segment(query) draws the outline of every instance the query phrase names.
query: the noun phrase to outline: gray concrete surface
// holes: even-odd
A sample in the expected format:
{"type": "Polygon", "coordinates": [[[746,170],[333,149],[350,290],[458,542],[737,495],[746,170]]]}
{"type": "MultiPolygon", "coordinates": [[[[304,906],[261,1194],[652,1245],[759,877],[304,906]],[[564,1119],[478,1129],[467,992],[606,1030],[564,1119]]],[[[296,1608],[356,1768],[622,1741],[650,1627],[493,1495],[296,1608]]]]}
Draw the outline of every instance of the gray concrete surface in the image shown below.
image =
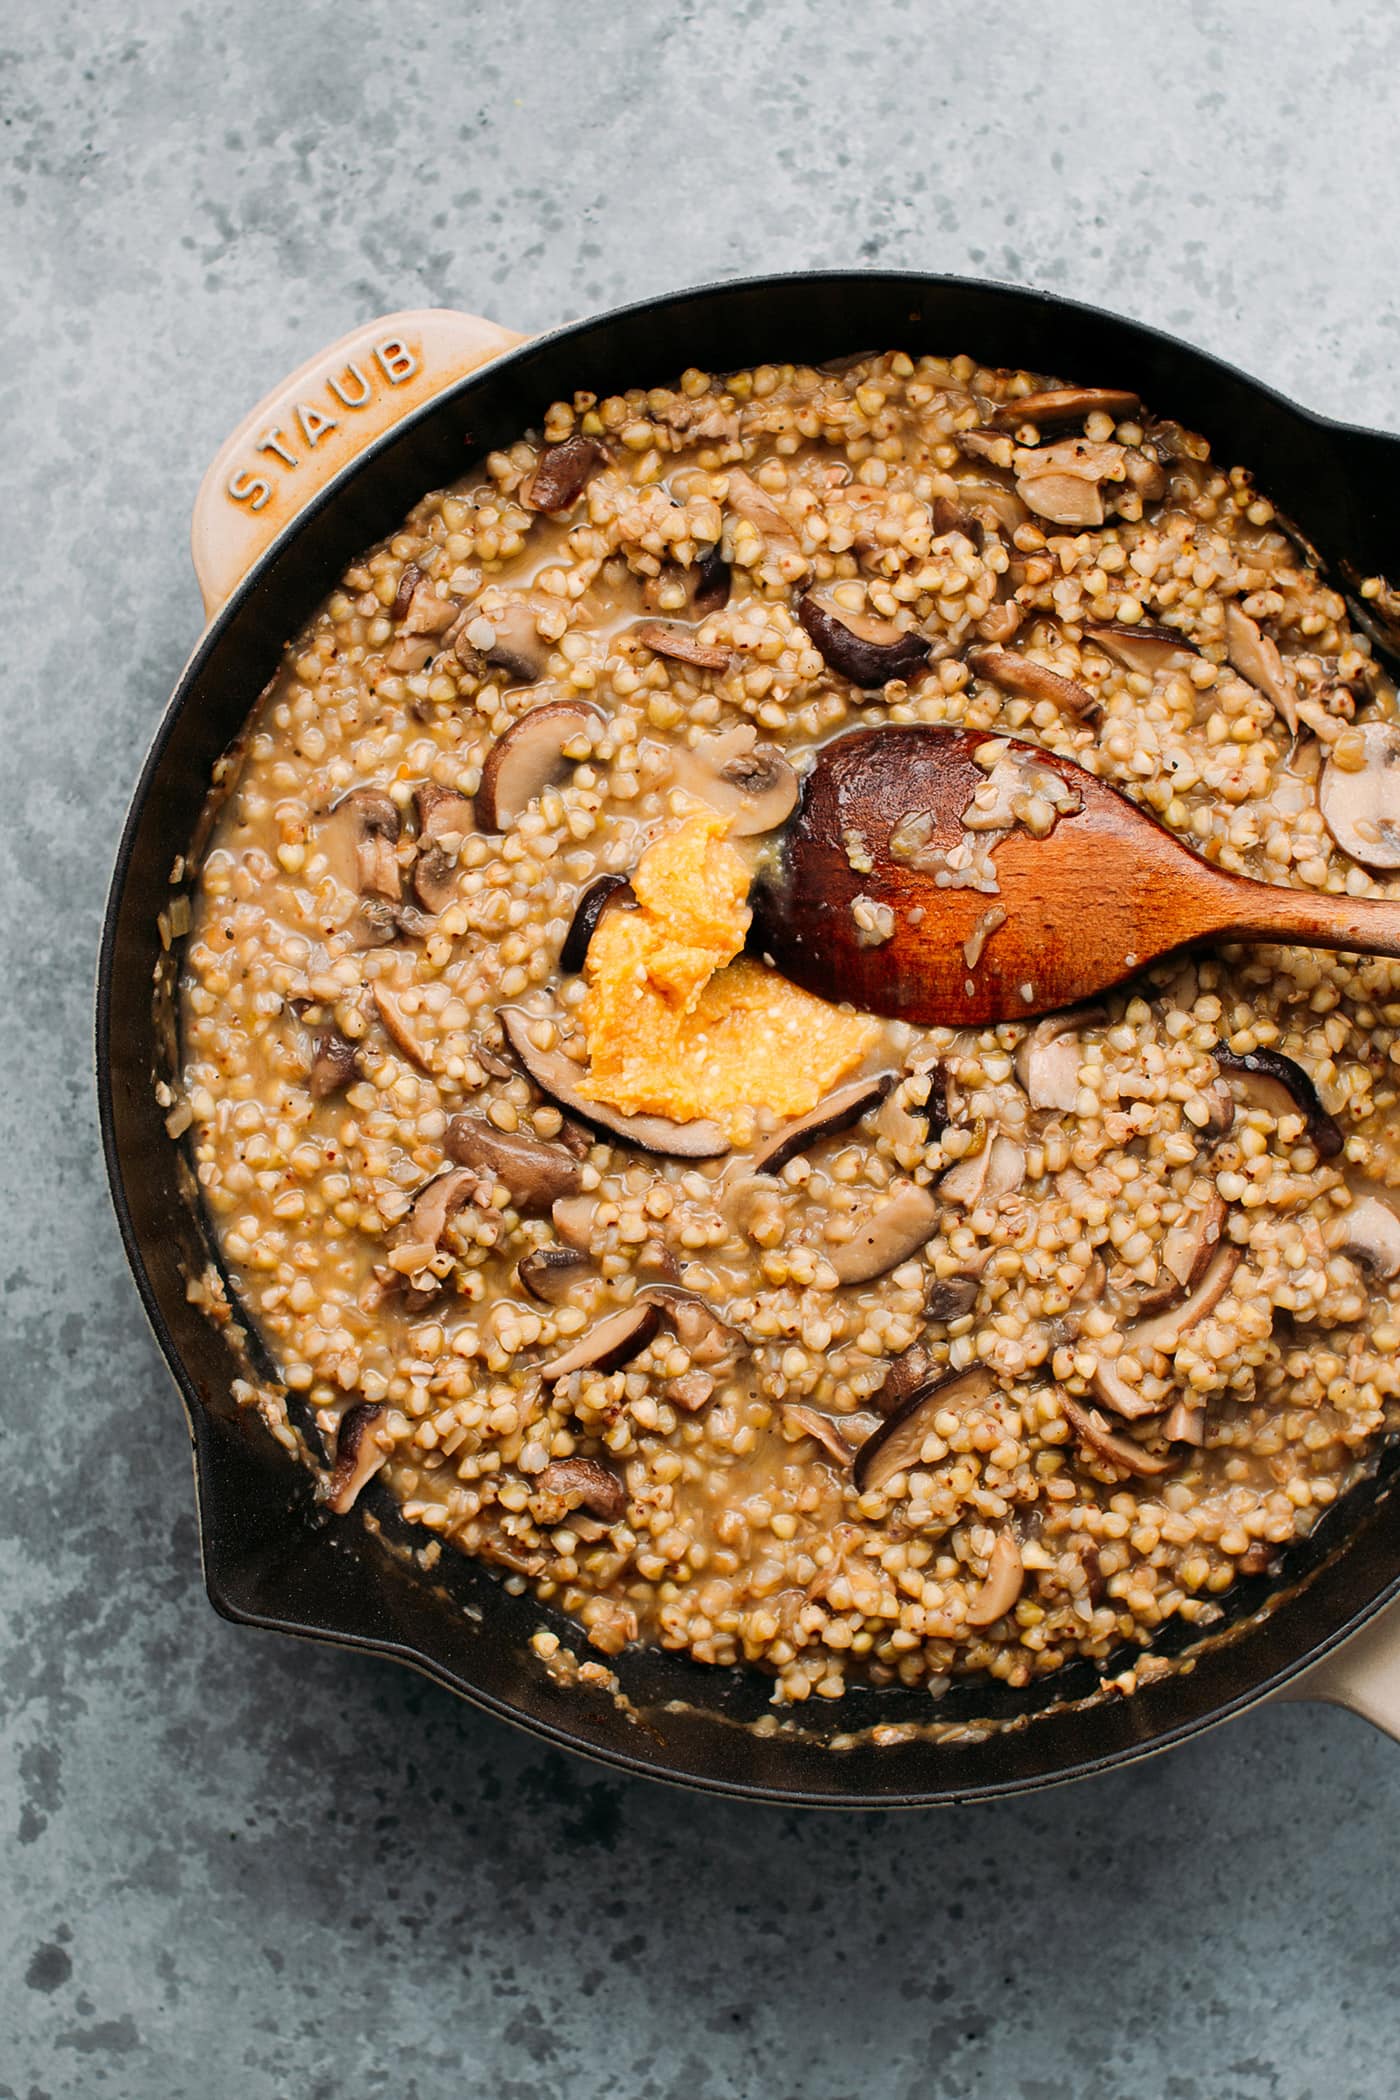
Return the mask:
{"type": "Polygon", "coordinates": [[[1309,402],[1398,427],[1396,10],[1382,0],[967,7],[888,0],[613,7],[318,4],[0,3],[0,575],[4,575],[3,764],[5,1298],[0,1539],[0,2095],[5,2100],[354,2100],[682,2100],[1382,2100],[1400,2087],[1399,1749],[1339,1713],[1264,1712],[1168,1761],[1029,1803],[914,1820],[803,1819],[673,1795],[550,1755],[386,1665],[291,1646],[217,1622],[200,1595],[183,1431],[120,1258],[97,1153],[88,1042],[93,955],[115,831],[142,748],[200,619],[184,545],[190,492],[228,422],[286,369],[363,316],[418,302],[473,305],[526,329],[669,284],[762,267],[870,259],[1009,276],[1097,298],[1204,340],[1309,402]]]}

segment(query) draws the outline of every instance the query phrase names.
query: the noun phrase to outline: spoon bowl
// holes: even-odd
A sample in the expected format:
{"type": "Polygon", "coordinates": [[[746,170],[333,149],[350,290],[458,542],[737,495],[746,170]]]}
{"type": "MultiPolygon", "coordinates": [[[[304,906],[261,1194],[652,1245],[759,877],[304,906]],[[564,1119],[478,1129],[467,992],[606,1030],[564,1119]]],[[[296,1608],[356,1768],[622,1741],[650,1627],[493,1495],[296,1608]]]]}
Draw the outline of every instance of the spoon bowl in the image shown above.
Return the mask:
{"type": "Polygon", "coordinates": [[[804,782],[801,800],[755,883],[749,947],[810,992],[872,1012],[924,1025],[971,1026],[1029,1018],[1075,1004],[1122,982],[1164,954],[1198,940],[1277,941],[1400,956],[1400,902],[1341,897],[1263,883],[1214,867],[1123,794],[1064,757],[1025,742],[968,729],[886,726],[852,732],[823,747],[804,782]]]}

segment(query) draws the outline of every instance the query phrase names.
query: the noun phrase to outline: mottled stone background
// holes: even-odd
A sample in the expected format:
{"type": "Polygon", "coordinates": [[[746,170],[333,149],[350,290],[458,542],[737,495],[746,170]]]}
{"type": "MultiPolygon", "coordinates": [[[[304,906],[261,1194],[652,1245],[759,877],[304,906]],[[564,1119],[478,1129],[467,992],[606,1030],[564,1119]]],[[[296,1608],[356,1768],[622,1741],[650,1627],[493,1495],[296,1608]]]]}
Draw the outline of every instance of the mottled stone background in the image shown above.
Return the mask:
{"type": "Polygon", "coordinates": [[[788,1817],[623,1782],[539,1748],[385,1664],[295,1647],[218,1622],[200,1593],[184,1432],[121,1259],[98,1160],[89,1049],[92,962],[115,833],[145,742],[200,621],[185,542],[190,494],[229,421],[286,370],[358,320],[408,304],[463,303],[527,329],[683,281],[770,267],[873,260],[1010,277],[1090,296],[1200,339],[1313,405],[1400,427],[1396,81],[1400,18],[1387,0],[1203,0],[967,8],[932,0],[587,7],[249,0],[230,6],[0,0],[0,575],[4,576],[3,1145],[13,1229],[6,1234],[0,1595],[0,2095],[5,2100],[358,2100],[670,2100],[1345,2100],[1397,2092],[1399,1748],[1330,1710],[1265,1711],[1166,1761],[1022,1805],[909,1819],[788,1817]]]}

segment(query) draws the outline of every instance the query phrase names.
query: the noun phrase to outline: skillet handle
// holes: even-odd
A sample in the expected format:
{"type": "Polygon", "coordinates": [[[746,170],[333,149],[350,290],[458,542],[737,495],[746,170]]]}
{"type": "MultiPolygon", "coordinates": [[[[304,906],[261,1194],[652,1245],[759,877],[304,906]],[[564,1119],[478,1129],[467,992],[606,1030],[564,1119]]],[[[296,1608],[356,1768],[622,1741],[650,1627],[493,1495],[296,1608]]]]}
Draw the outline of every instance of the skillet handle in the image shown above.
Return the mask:
{"type": "Polygon", "coordinates": [[[525,338],[488,320],[445,309],[398,312],[363,325],[310,359],[248,412],[217,453],[196,494],[191,527],[192,556],[207,615],[212,618],[256,560],[305,505],[373,439],[447,387],[525,338]]]}
{"type": "Polygon", "coordinates": [[[1336,1650],[1273,1696],[1278,1701],[1318,1701],[1342,1706],[1400,1741],[1400,1604],[1390,1604],[1336,1650]]]}

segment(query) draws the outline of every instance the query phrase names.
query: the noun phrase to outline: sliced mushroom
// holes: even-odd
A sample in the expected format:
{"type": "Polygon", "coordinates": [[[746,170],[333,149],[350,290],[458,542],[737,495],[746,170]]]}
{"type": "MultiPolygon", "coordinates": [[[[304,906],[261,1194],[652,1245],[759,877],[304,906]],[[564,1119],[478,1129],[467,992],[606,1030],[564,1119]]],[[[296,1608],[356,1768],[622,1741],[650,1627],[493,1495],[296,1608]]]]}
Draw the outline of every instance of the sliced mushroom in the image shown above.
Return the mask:
{"type": "Polygon", "coordinates": [[[980,1286],[980,1275],[987,1257],[979,1258],[976,1268],[933,1279],[925,1296],[924,1314],[931,1324],[946,1326],[970,1313],[976,1304],[980,1286]]]}
{"type": "Polygon", "coordinates": [[[1298,728],[1298,694],[1293,681],[1286,672],[1278,647],[1238,605],[1231,603],[1225,611],[1225,636],[1228,660],[1239,675],[1267,698],[1294,735],[1298,728]]]}
{"type": "Polygon", "coordinates": [[[982,1365],[973,1365],[963,1370],[946,1373],[917,1388],[897,1413],[891,1415],[860,1447],[854,1463],[855,1485],[860,1493],[879,1492],[897,1475],[917,1465],[935,1416],[947,1408],[960,1409],[986,1401],[995,1390],[995,1379],[982,1365]]]}
{"type": "Polygon", "coordinates": [[[505,1186],[515,1207],[524,1212],[547,1212],[556,1200],[578,1194],[583,1183],[579,1162],[561,1146],[517,1132],[502,1132],[481,1117],[458,1113],[448,1121],[443,1145],[448,1157],[505,1186]]]}
{"type": "Polygon", "coordinates": [[[780,1416],[784,1425],[817,1442],[843,1471],[850,1471],[854,1457],[854,1450],[842,1433],[839,1424],[833,1417],[800,1403],[784,1403],[780,1409],[780,1416]]]}
{"type": "Polygon", "coordinates": [[[635,906],[635,895],[627,878],[617,874],[604,874],[588,884],[581,894],[560,951],[559,966],[563,974],[576,974],[582,970],[593,935],[606,911],[614,904],[621,906],[635,906]]]}
{"type": "Polygon", "coordinates": [[[1152,622],[1144,621],[1133,626],[1110,623],[1086,627],[1085,636],[1131,671],[1150,677],[1182,667],[1200,654],[1196,645],[1172,629],[1152,622]]]}
{"type": "Polygon", "coordinates": [[[672,777],[677,786],[729,817],[731,837],[755,836],[774,829],[790,815],[797,801],[800,786],[792,766],[775,747],[758,743],[754,726],[744,723],[714,735],[701,737],[692,748],[678,748],[672,756],[672,777]]]}
{"type": "MultiPolygon", "coordinates": [[[[1216,1247],[1194,1288],[1180,1303],[1128,1327],[1123,1334],[1123,1352],[1146,1366],[1154,1355],[1171,1356],[1186,1333],[1213,1309],[1228,1289],[1241,1260],[1241,1249],[1233,1241],[1223,1240],[1216,1247]]],[[[1152,1401],[1123,1377],[1116,1361],[1099,1360],[1092,1377],[1095,1394],[1124,1419],[1133,1420],[1161,1412],[1162,1403],[1152,1401]]]]}
{"type": "Polygon", "coordinates": [[[972,511],[961,503],[944,495],[938,495],[933,498],[932,513],[934,533],[938,538],[952,533],[959,533],[975,544],[979,534],[979,522],[972,511]]]}
{"type": "Polygon", "coordinates": [[[526,599],[513,598],[488,615],[478,610],[464,614],[453,643],[457,656],[466,665],[479,671],[483,662],[502,672],[511,684],[529,686],[541,680],[548,666],[551,645],[538,632],[536,611],[526,599]],[[480,648],[471,637],[481,634],[482,621],[492,634],[489,642],[480,648]]]}
{"type": "Polygon", "coordinates": [[[1318,801],[1322,816],[1338,846],[1365,868],[1387,871],[1400,867],[1400,725],[1373,719],[1359,728],[1363,763],[1359,770],[1346,770],[1334,756],[1328,759],[1319,782],[1318,801]]]}
{"type": "Polygon", "coordinates": [[[314,1099],[321,1099],[351,1084],[361,1073],[357,1046],[332,1029],[318,1031],[315,1037],[313,1058],[308,1079],[309,1091],[314,1099]]]}
{"type": "Polygon", "coordinates": [[[605,1317],[561,1355],[542,1365],[539,1373],[544,1382],[553,1383],[577,1371],[588,1369],[609,1373],[625,1365],[643,1350],[655,1336],[661,1325],[661,1312],[657,1304],[639,1298],[631,1304],[605,1317]]]}
{"type": "Polygon", "coordinates": [[[1097,1410],[1084,1407],[1062,1390],[1058,1396],[1062,1414],[1078,1438],[1096,1454],[1130,1475],[1146,1478],[1158,1476],[1172,1469],[1178,1461],[1172,1456],[1151,1453],[1129,1436],[1114,1432],[1097,1410]]]}
{"type": "Polygon", "coordinates": [[[386,1411],[382,1404],[358,1402],[348,1408],[339,1420],[334,1466],[324,1486],[323,1500],[335,1514],[345,1514],[353,1507],[363,1489],[387,1461],[388,1450],[379,1440],[376,1430],[386,1411]]]}
{"type": "Polygon", "coordinates": [[[1171,1407],[1162,1424],[1163,1435],[1172,1443],[1182,1443],[1197,1447],[1203,1446],[1205,1439],[1206,1411],[1203,1403],[1179,1400],[1171,1407]]]}
{"type": "Polygon", "coordinates": [[[395,1244],[438,1248],[452,1218],[477,1196],[482,1187],[481,1178],[467,1169],[458,1167],[438,1173],[420,1188],[407,1215],[395,1232],[395,1244]]]}
{"type": "Polygon", "coordinates": [[[638,1296],[640,1301],[654,1305],[696,1365],[709,1370],[732,1364],[744,1347],[743,1335],[723,1319],[700,1294],[666,1283],[648,1285],[638,1296]]]}
{"type": "Polygon", "coordinates": [[[1344,1147],[1344,1135],[1338,1123],[1324,1108],[1309,1074],[1292,1059],[1266,1048],[1240,1054],[1232,1052],[1227,1045],[1219,1042],[1211,1053],[1236,1094],[1248,1105],[1259,1108],[1278,1118],[1296,1114],[1303,1118],[1308,1136],[1321,1159],[1336,1157],[1344,1147]]]}
{"type": "Polygon", "coordinates": [[[799,538],[794,528],[776,503],[748,474],[738,467],[726,468],[728,486],[727,505],[736,515],[751,524],[763,537],[770,551],[776,555],[804,559],[799,538]]]}
{"type": "Polygon", "coordinates": [[[665,1385],[665,1395],[671,1403],[689,1413],[699,1412],[709,1401],[715,1391],[715,1378],[709,1373],[699,1369],[688,1371],[665,1385]]]}
{"type": "Polygon", "coordinates": [[[732,652],[727,646],[702,642],[690,629],[671,623],[648,621],[640,624],[634,631],[636,640],[653,653],[705,670],[722,671],[729,668],[732,652]]]}
{"type": "Polygon", "coordinates": [[[1169,1229],[1161,1243],[1161,1266],[1167,1273],[1163,1282],[1140,1298],[1138,1309],[1143,1314],[1166,1309],[1200,1282],[1218,1245],[1228,1217],[1228,1206],[1218,1191],[1213,1190],[1207,1204],[1186,1222],[1169,1229]]]}
{"type": "Polygon", "coordinates": [[[1003,470],[1010,469],[1016,449],[1007,435],[983,428],[956,432],[954,438],[955,447],[966,457],[984,461],[1003,470]]]}
{"type": "Polygon", "coordinates": [[[977,524],[985,531],[990,531],[1004,538],[1010,538],[1021,524],[1028,522],[1029,510],[1012,487],[998,481],[965,479],[958,484],[960,502],[969,508],[977,524]]]}
{"type": "Polygon", "coordinates": [[[1400,1274],[1400,1216],[1392,1205],[1376,1194],[1367,1194],[1355,1203],[1345,1215],[1341,1249],[1382,1280],[1390,1280],[1400,1274]]]}
{"type": "Polygon", "coordinates": [[[989,418],[990,425],[997,430],[1015,430],[1027,422],[1042,429],[1083,421],[1092,413],[1106,413],[1117,423],[1136,415],[1140,405],[1139,397],[1129,390],[1087,387],[1062,387],[1029,394],[999,405],[989,418]]]}
{"type": "Polygon", "coordinates": [[[414,1033],[394,995],[382,980],[375,980],[371,987],[371,997],[386,1031],[393,1043],[418,1069],[430,1074],[434,1070],[429,1050],[414,1033]]]}
{"type": "Polygon", "coordinates": [[[431,929],[431,921],[412,906],[393,902],[384,897],[370,896],[363,900],[352,922],[353,946],[361,950],[381,947],[405,940],[423,938],[431,929]]]}
{"type": "Polygon", "coordinates": [[[1003,1196],[1013,1194],[1022,1186],[1025,1174],[1025,1153],[1021,1144],[1002,1133],[997,1133],[976,1152],[967,1154],[944,1173],[939,1182],[939,1195],[970,1210],[980,1204],[998,1201],[1003,1196]]]}
{"type": "Polygon", "coordinates": [[[805,1115],[787,1123],[761,1142],[755,1151],[750,1165],[753,1173],[777,1174],[787,1162],[825,1137],[846,1130],[882,1101],[898,1075],[891,1070],[860,1078],[835,1089],[805,1115]]]}
{"type": "Polygon", "coordinates": [[[1019,1548],[1010,1533],[1002,1532],[997,1535],[989,1558],[987,1574],[969,1600],[964,1623],[975,1628],[989,1627],[1008,1614],[1018,1601],[1024,1584],[1025,1572],[1019,1548]]]}
{"type": "Polygon", "coordinates": [[[946,1376],[946,1372],[937,1372],[927,1348],[921,1343],[916,1343],[891,1361],[883,1382],[872,1397],[871,1405],[884,1418],[901,1412],[915,1393],[926,1389],[946,1376]]]}
{"type": "Polygon", "coordinates": [[[326,848],[338,875],[363,896],[373,895],[397,901],[401,894],[400,869],[395,849],[401,830],[400,810],[388,795],[376,789],[359,788],[346,795],[331,811],[323,829],[321,842],[326,848]]]}
{"type": "Polygon", "coordinates": [[[490,832],[505,832],[546,788],[565,778],[571,766],[583,759],[569,757],[569,747],[595,739],[606,722],[600,709],[580,699],[549,703],[518,718],[494,744],[484,764],[475,807],[479,827],[490,832]]]}
{"type": "Polygon", "coordinates": [[[544,447],[534,468],[520,488],[520,501],[526,509],[558,515],[568,510],[577,499],[591,475],[603,462],[606,456],[599,444],[581,433],[576,433],[559,443],[544,447]]]}
{"type": "Polygon", "coordinates": [[[575,1284],[590,1272],[591,1266],[586,1255],[571,1247],[547,1246],[533,1250],[519,1261],[516,1273],[522,1288],[540,1303],[559,1304],[567,1300],[575,1284]]]}
{"type": "Polygon", "coordinates": [[[865,1283],[904,1262],[920,1250],[936,1230],[940,1215],[940,1204],[926,1188],[910,1183],[900,1188],[861,1220],[852,1239],[829,1250],[827,1256],[841,1284],[865,1283]]]}
{"type": "Polygon", "coordinates": [[[1033,700],[1048,700],[1062,713],[1078,721],[1099,712],[1100,701],[1085,688],[1023,654],[989,645],[974,647],[967,652],[966,661],[975,673],[1008,693],[1033,700]]]}
{"type": "Polygon", "coordinates": [[[511,1047],[529,1076],[544,1094],[583,1122],[648,1152],[686,1158],[717,1157],[730,1150],[729,1140],[717,1124],[703,1119],[684,1123],[653,1115],[629,1116],[586,1098],[579,1092],[580,1067],[560,1052],[541,1052],[530,1039],[531,1018],[520,1009],[504,1008],[499,1017],[511,1047]]]}
{"type": "Polygon", "coordinates": [[[578,1456],[550,1461],[531,1483],[535,1490],[558,1496],[567,1502],[580,1505],[606,1525],[615,1524],[626,1515],[628,1498],[624,1484],[611,1469],[598,1460],[578,1456]]]}
{"type": "Polygon", "coordinates": [[[460,601],[450,596],[440,596],[433,581],[415,564],[409,562],[403,570],[390,616],[406,637],[436,637],[452,626],[460,611],[460,601]]]}
{"type": "Polygon", "coordinates": [[[456,859],[462,843],[474,826],[473,803],[460,793],[428,781],[413,791],[418,828],[418,851],[413,870],[413,889],[419,903],[429,912],[441,912],[456,896],[456,859]]]}
{"type": "Polygon", "coordinates": [[[798,619],[827,665],[860,688],[873,691],[897,679],[909,679],[929,663],[929,642],[914,630],[903,630],[887,620],[838,610],[807,594],[798,602],[798,619]]]}
{"type": "Polygon", "coordinates": [[[1083,1061],[1083,1046],[1078,1034],[1081,1028],[1106,1018],[1102,1009],[1078,1008],[1048,1016],[1034,1026],[1018,1045],[1015,1055],[1015,1073],[1033,1108],[1072,1113],[1079,1093],[1079,1071],[1083,1061]]]}

